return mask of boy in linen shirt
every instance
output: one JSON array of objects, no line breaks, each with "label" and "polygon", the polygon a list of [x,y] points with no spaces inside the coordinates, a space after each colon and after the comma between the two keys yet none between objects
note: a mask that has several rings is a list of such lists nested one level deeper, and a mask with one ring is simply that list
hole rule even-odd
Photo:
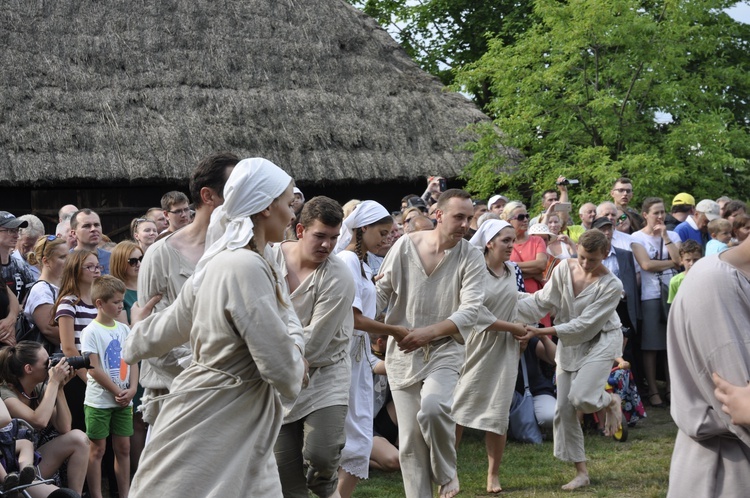
[{"label": "boy in linen shirt", "polygon": [[91,296],[98,311],[97,317],[83,330],[81,338],[81,353],[88,353],[92,369],[89,374],[84,406],[87,435],[91,441],[87,478],[90,495],[94,498],[101,498],[101,463],[106,447],[106,439],[111,432],[116,465],[115,471],[120,497],[128,497],[130,478],[130,437],[133,433],[132,410],[132,399],[136,392],[138,377],[138,365],[128,366],[121,357],[122,347],[130,331],[127,326],[115,320],[123,308],[125,285],[115,277],[104,275],[93,282]]}]

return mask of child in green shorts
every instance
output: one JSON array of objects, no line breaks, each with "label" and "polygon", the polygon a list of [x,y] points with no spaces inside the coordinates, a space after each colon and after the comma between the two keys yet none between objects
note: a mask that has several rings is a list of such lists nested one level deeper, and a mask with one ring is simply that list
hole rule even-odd
[{"label": "child in green shorts", "polygon": [[681,260],[681,264],[685,269],[684,271],[672,277],[669,284],[668,303],[671,305],[675,298],[677,292],[683,280],[695,262],[702,258],[703,255],[701,246],[695,241],[691,239],[688,239],[681,244],[679,252]]},{"label": "child in green shorts", "polygon": [[115,320],[122,313],[125,289],[122,281],[110,275],[105,275],[96,279],[92,284],[91,297],[98,311],[97,317],[83,330],[81,337],[81,351],[88,354],[93,369],[89,373],[84,405],[86,432],[91,442],[87,478],[91,498],[101,498],[101,463],[106,447],[106,439],[111,433],[115,462],[115,472],[120,498],[127,498],[130,485],[130,437],[133,433],[132,410],[132,399],[136,392],[138,377],[138,365],[129,366],[121,359],[121,350],[130,331],[127,325]]}]

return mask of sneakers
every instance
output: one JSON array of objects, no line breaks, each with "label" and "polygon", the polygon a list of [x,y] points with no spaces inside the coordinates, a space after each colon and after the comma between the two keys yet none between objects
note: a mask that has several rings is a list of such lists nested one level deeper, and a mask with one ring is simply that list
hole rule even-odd
[{"label": "sneakers", "polygon": [[36,469],[30,465],[25,467],[19,472],[13,472],[7,475],[3,483],[3,490],[6,494],[10,491],[17,487],[31,484],[36,478]]}]

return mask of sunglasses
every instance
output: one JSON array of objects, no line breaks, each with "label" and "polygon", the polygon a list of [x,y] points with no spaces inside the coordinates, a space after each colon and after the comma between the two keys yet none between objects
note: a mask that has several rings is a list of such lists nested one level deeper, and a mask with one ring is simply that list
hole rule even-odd
[{"label": "sunglasses", "polygon": [[628,218],[626,214],[621,214],[617,219],[617,223],[620,224],[624,223]]},{"label": "sunglasses", "polygon": [[528,214],[519,214],[509,219],[512,220],[525,221],[530,219],[530,215]]},{"label": "sunglasses", "polygon": [[141,257],[135,258],[129,258],[127,261],[128,265],[132,267],[134,267],[139,264],[143,261],[143,254]]},{"label": "sunglasses", "polygon": [[41,249],[41,256],[44,257],[45,252],[47,243],[50,241],[56,240],[58,237],[55,235],[47,235]]}]

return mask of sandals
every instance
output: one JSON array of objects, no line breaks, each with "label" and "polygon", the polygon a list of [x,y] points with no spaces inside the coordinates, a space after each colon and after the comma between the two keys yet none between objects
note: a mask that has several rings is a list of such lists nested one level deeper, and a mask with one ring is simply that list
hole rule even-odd
[{"label": "sandals", "polygon": [[[648,396],[649,405],[652,407],[657,408],[666,408],[666,403],[662,400],[661,399],[660,395],[657,391],[656,393],[650,394]],[[661,401],[659,403],[655,403],[652,401],[654,397],[658,397]]]}]

